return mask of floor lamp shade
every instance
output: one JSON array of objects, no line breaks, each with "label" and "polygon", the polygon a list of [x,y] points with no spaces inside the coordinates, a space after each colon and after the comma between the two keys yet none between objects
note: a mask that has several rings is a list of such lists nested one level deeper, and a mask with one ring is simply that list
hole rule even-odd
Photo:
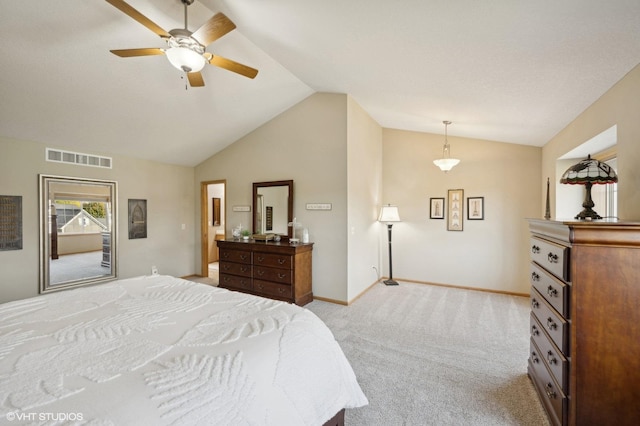
[{"label": "floor lamp shade", "polygon": [[390,285],[399,285],[393,278],[392,265],[392,227],[394,222],[400,222],[400,218],[397,206],[387,205],[381,208],[378,220],[379,221],[387,224],[388,234],[389,267],[389,279],[385,280],[383,284]]}]

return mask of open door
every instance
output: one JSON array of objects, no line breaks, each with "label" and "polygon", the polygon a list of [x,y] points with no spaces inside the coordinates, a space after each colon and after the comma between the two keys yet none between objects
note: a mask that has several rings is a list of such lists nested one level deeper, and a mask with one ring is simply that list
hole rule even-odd
[{"label": "open door", "polygon": [[208,277],[209,273],[209,264],[213,255],[212,251],[215,250],[216,239],[225,238],[226,206],[226,180],[202,181],[201,183],[201,277]]}]

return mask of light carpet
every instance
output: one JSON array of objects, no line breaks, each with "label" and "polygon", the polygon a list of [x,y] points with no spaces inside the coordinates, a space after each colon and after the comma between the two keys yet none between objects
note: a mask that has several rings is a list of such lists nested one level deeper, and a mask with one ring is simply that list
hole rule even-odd
[{"label": "light carpet", "polygon": [[371,403],[363,408],[347,410],[345,423],[350,426],[397,425],[543,425],[549,424],[526,371],[529,348],[529,298],[461,289],[400,282],[400,286],[393,287],[377,284],[349,307],[316,300],[306,306],[329,326],[353,367],[363,390]]}]

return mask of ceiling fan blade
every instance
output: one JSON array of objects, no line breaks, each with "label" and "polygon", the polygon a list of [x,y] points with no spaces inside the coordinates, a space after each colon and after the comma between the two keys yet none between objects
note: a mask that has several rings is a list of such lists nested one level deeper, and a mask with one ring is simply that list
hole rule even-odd
[{"label": "ceiling fan blade", "polygon": [[205,47],[214,41],[220,38],[231,31],[236,28],[235,24],[225,15],[222,13],[217,13],[192,34],[192,37],[201,43]]},{"label": "ceiling fan blade", "polygon": [[236,73],[252,79],[255,78],[258,73],[258,70],[250,67],[228,59],[218,56],[214,55],[209,61],[210,64],[214,65],[219,67]]},{"label": "ceiling fan blade", "polygon": [[158,35],[163,38],[169,38],[172,36],[167,32],[138,11],[123,0],[106,0],[106,1],[143,25]]},{"label": "ceiling fan blade", "polygon": [[187,74],[188,80],[191,87],[201,87],[205,86],[202,74],[199,72],[190,72],[188,73]]},{"label": "ceiling fan blade", "polygon": [[120,57],[131,57],[144,56],[157,55],[161,55],[165,53],[163,49],[157,48],[141,48],[137,49],[131,49],[109,50],[114,54]]}]

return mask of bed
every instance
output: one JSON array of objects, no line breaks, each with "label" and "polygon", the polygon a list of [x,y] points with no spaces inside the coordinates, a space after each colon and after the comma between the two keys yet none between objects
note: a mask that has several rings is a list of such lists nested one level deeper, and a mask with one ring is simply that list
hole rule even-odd
[{"label": "bed", "polygon": [[59,292],[23,300],[0,304],[0,422],[39,424],[66,421],[104,425],[150,424],[206,425],[318,425],[339,423],[345,408],[361,407],[368,403],[349,364],[329,329],[310,311],[291,304],[235,292],[168,276],[147,276]]}]

